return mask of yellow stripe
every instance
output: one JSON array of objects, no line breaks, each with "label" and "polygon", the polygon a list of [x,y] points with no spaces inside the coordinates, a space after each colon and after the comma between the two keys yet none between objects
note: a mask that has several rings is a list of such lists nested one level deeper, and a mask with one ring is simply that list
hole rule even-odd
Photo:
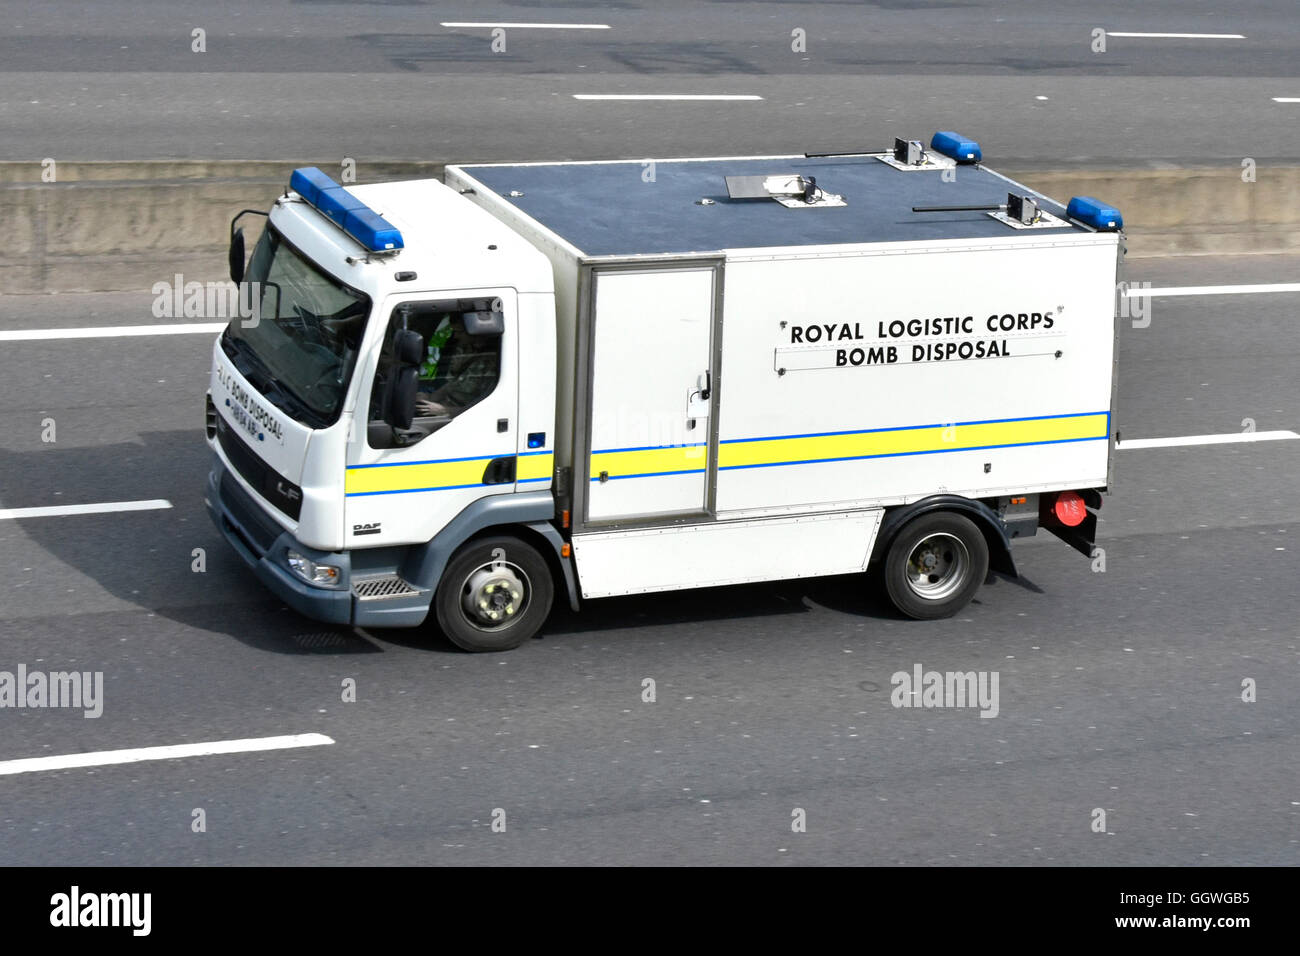
[{"label": "yellow stripe", "polygon": [[522,455],[517,459],[517,481],[524,481],[535,479],[548,479],[552,477],[553,471],[553,452],[544,454]]},{"label": "yellow stripe", "polygon": [[595,452],[590,459],[590,478],[597,478],[603,470],[607,472],[610,478],[704,470],[707,466],[707,446],[698,446],[661,448],[642,450]]},{"label": "yellow stripe", "polygon": [[1005,422],[965,424],[840,435],[797,437],[727,443],[720,445],[719,468],[729,468],[835,459],[950,451],[974,448],[1107,437],[1107,415],[1101,414]]},{"label": "yellow stripe", "polygon": [[480,484],[487,465],[494,458],[486,457],[464,461],[425,463],[366,468],[349,468],[345,478],[345,494],[357,494],[439,488]]},{"label": "yellow stripe", "polygon": [[[984,447],[1107,438],[1107,416],[1103,413],[1030,420],[938,426],[840,435],[779,438],[727,443],[720,445],[719,468],[740,468],[776,464],[961,450]],[[484,471],[492,456],[468,460],[347,469],[345,494],[405,491],[481,484]],[[590,477],[595,480],[603,470],[612,478],[705,470],[708,460],[706,446],[697,446],[598,452],[590,457]],[[517,481],[550,478],[553,471],[553,453],[518,456]]]},{"label": "yellow stripe", "polygon": [[[481,484],[487,464],[499,456],[490,456],[462,461],[422,463],[376,467],[354,467],[347,470],[345,481],[345,495],[444,488]],[[553,470],[553,452],[542,454],[517,456],[517,480],[550,478]]]}]

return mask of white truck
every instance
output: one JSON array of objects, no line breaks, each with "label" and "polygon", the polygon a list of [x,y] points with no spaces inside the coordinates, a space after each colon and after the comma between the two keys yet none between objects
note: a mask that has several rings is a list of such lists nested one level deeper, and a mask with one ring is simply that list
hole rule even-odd
[{"label": "white truck", "polygon": [[975,141],[947,132],[862,154],[446,166],[445,179],[341,187],[315,167],[295,170],[246,265],[242,230],[231,224],[230,270],[251,306],[214,343],[206,429],[214,460],[205,495],[215,525],[265,584],[302,615],[342,625],[412,627],[434,620],[455,645],[478,652],[514,648],[541,628],[557,593],[571,604],[604,597],[875,570],[900,612],[919,620],[949,616],[969,602],[992,568],[1014,576],[1009,542],[1045,526],[1087,555],[1093,549],[1098,509],[1112,478],[1117,333],[1115,290],[1125,245],[1119,211],[1084,196],[1063,206],[987,169]]}]

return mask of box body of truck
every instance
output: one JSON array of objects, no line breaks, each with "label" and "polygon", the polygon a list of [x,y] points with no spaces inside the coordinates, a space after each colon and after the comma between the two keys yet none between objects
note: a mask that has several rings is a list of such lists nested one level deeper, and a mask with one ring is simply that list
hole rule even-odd
[{"label": "box body of truck", "polygon": [[[986,501],[1108,486],[1113,450],[1110,423],[1115,384],[1115,289],[1122,237],[1066,221],[1061,206],[1052,223],[1025,228],[982,210],[933,214],[910,211],[922,203],[979,204],[1017,187],[980,166],[902,169],[885,155],[813,159],[790,157],[614,163],[448,167],[446,181],[545,251],[555,270],[558,350],[557,462],[571,491],[573,539],[584,597],[852,572],[867,567],[884,510],[943,494]],[[775,178],[801,176],[840,201],[790,206],[769,198],[729,199],[727,177]]]},{"label": "box body of truck", "polygon": [[[217,526],[259,577],[298,611],[321,620],[364,626],[416,626],[432,615],[456,644],[479,651],[511,647],[537,630],[554,596],[582,599],[864,571],[881,563],[894,602],[913,617],[944,616],[969,599],[989,566],[1011,573],[1010,540],[1044,526],[1088,554],[1112,468],[1116,349],[1115,289],[1124,236],[985,168],[932,153],[447,166],[445,180],[344,187],[296,173],[249,265],[265,315],[260,324],[235,321],[215,345],[207,429],[214,456],[207,501]],[[243,279],[242,241],[232,252],[232,277]]]}]

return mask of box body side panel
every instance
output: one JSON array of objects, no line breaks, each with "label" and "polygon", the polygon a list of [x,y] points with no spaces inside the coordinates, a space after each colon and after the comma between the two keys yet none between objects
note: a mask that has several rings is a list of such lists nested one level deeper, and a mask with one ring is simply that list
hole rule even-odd
[{"label": "box body side panel", "polygon": [[985,246],[824,257],[729,255],[724,308],[716,506],[719,518],[752,512],[816,510],[851,503],[901,503],[944,492],[980,497],[1017,492],[1106,485],[1113,378],[1115,235],[1098,235],[1062,243]]},{"label": "box body side panel", "polygon": [[882,513],[874,510],[679,526],[639,530],[575,535],[574,542],[584,597],[591,598],[859,572],[867,566]]}]

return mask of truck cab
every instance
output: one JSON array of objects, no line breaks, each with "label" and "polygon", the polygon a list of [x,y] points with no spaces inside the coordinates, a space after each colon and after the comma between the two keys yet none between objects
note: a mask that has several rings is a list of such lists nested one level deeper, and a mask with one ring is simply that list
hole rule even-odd
[{"label": "truck cab", "polygon": [[[437,542],[450,524],[461,539],[476,526],[542,525],[532,536],[554,535],[555,504],[551,492],[555,411],[555,333],[552,271],[545,257],[519,236],[441,183],[432,180],[341,188],[316,171],[299,171],[286,195],[277,200],[245,266],[240,231],[232,244],[232,278],[242,283],[247,314],[234,320],[214,344],[206,429],[214,457],[205,499],[217,527],[263,582],[295,609],[314,619],[361,626],[407,626],[421,623],[429,612],[432,584],[449,554]],[[524,584],[521,575],[504,573],[483,584],[489,595]],[[496,613],[521,613],[526,593]]]}]

